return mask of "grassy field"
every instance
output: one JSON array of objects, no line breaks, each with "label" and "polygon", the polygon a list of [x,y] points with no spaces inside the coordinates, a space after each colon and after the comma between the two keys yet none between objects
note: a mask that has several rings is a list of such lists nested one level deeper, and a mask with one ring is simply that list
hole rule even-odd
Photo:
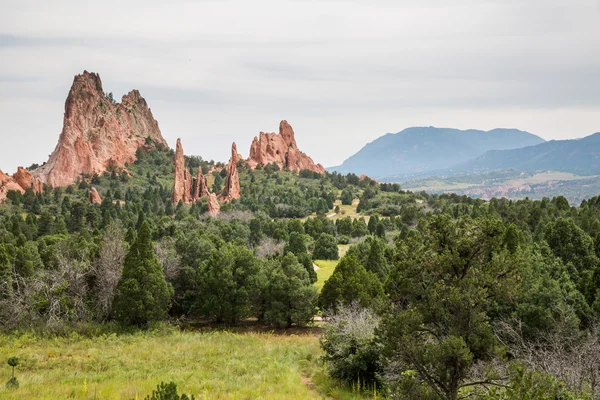
[{"label": "grassy field", "polygon": [[340,213],[332,215],[332,219],[336,220],[337,219],[344,218],[348,216],[354,219],[362,217],[357,211],[357,207],[359,203],[359,199],[355,199],[352,205],[343,205],[339,199],[334,202],[334,209],[337,205],[340,209]]},{"label": "grassy field", "polygon": [[[180,393],[194,394],[197,399],[320,399],[324,398],[355,399],[363,397],[341,388],[327,379],[317,360],[321,351],[315,333],[284,336],[280,335],[253,333],[241,334],[226,332],[182,332],[172,329],[157,333],[112,334],[89,338],[74,334],[69,337],[40,339],[30,335],[12,336],[0,335],[0,358],[3,364],[0,370],[0,399],[143,399],[162,381],[176,381]],[[18,356],[22,362],[15,372],[21,387],[12,391],[6,390],[4,384],[10,377],[10,370],[4,360],[11,356]]]},{"label": "grassy field", "polygon": [[[314,263],[320,269],[316,270],[318,279],[315,285],[320,292],[325,282],[333,273],[336,267],[340,260],[315,260]],[[350,247],[350,245],[338,245],[340,259],[346,254]]]},{"label": "grassy field", "polygon": [[318,280],[315,285],[320,292],[325,282],[333,273],[339,261],[337,260],[315,260],[314,263],[318,266],[317,275]]}]

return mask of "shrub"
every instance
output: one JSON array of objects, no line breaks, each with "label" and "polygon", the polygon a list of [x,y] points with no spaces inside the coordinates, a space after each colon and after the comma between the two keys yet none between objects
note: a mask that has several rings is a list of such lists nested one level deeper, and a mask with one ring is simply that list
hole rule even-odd
[{"label": "shrub", "polygon": [[167,384],[161,382],[157,387],[158,388],[151,393],[153,394],[146,397],[145,396],[145,400],[195,400],[194,396],[189,397],[185,394],[179,395],[177,391],[177,387],[175,383],[171,382]]},{"label": "shrub", "polygon": [[16,357],[10,357],[7,361],[8,365],[12,367],[12,376],[6,384],[6,388],[9,389],[18,389],[19,385],[17,378],[15,376],[14,371],[15,367],[19,364],[19,359]]},{"label": "shrub", "polygon": [[337,313],[331,317],[325,326],[320,342],[325,353],[321,359],[326,362],[328,374],[332,377],[353,384],[360,382],[363,386],[372,388],[381,384],[380,376],[382,371],[382,363],[380,358],[381,346],[376,339],[376,333],[380,320],[378,316],[368,309],[362,307],[356,303],[339,308]]}]

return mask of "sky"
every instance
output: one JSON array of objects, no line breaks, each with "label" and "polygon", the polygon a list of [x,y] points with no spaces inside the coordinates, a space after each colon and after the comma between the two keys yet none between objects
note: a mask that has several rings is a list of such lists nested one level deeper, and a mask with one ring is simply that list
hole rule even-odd
[{"label": "sky", "polygon": [[294,127],[299,148],[327,167],[338,164],[381,135],[413,126],[431,126],[486,130],[499,127],[524,129],[549,140],[581,137],[600,131],[600,0],[294,0],[261,1],[234,0],[164,1],[0,0],[0,169],[11,174],[18,166],[44,162],[55,147],[62,128],[64,103],[74,76],[86,70],[100,73],[105,92],[112,92],[117,99],[132,89],[138,89],[149,104],[166,140],[173,147],[180,137],[186,153],[226,162],[233,140],[246,158],[252,139],[261,131],[276,132],[280,120],[285,119]]}]

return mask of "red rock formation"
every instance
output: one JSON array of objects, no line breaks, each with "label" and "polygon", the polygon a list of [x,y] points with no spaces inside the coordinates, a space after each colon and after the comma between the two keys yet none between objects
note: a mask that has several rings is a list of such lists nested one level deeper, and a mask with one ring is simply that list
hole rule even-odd
[{"label": "red rock formation", "polygon": [[185,164],[184,152],[181,144],[181,140],[177,139],[176,147],[175,162],[175,175],[174,184],[172,192],[172,200],[173,204],[177,204],[182,200],[185,204],[189,202],[188,196],[189,192],[187,186]]},{"label": "red rock formation", "polygon": [[88,192],[88,199],[89,203],[94,204],[101,204],[102,202],[102,200],[100,196],[95,187],[91,187],[93,188]]},{"label": "red rock formation", "polygon": [[34,178],[28,170],[22,167],[18,167],[18,170],[12,177],[5,174],[0,170],[0,204],[4,202],[9,191],[18,191],[23,194],[27,189],[31,189],[36,193],[43,191],[43,183],[38,179]]},{"label": "red rock formation", "polygon": [[148,137],[155,143],[167,146],[166,142],[162,136],[157,122],[147,104],[138,91],[134,90],[123,96],[121,103],[115,103],[104,94],[99,74],[85,72],[75,77],[65,104],[63,127],[58,143],[48,162],[33,172],[33,176],[53,186],[66,186],[72,183],[83,174],[91,176],[95,173],[101,174],[108,168],[113,167],[124,168],[126,163],[132,163],[136,158],[137,149],[144,146]]},{"label": "red rock formation", "polygon": [[255,169],[258,164],[266,165],[274,162],[281,168],[287,168],[294,171],[299,171],[304,169],[320,173],[325,173],[324,167],[320,164],[315,164],[313,160],[307,155],[299,150],[296,143],[293,128],[284,120],[280,122],[279,134],[260,132],[259,137],[255,137],[250,148],[250,155],[247,161],[250,166]]},{"label": "red rock formation", "polygon": [[208,188],[208,181],[206,176],[203,176],[200,166],[194,179],[185,167],[185,160],[183,148],[180,139],[177,140],[175,159],[175,176],[172,194],[172,200],[173,204],[178,204],[180,200],[187,204],[191,204],[197,202],[200,198],[209,197],[209,210],[218,213],[219,208],[218,200],[211,205],[211,194]]},{"label": "red rock formation", "polygon": [[373,180],[371,181],[378,182],[376,179],[370,177],[365,174],[361,174],[361,176],[359,178],[360,181],[364,181],[366,179]]},{"label": "red rock formation", "polygon": [[232,145],[232,158],[234,158],[236,164],[241,160],[243,159],[242,155],[237,152],[237,147],[235,141]]},{"label": "red rock formation", "polygon": [[209,196],[207,177],[203,176],[201,167],[198,168],[197,177],[193,181],[192,188],[192,192],[191,196],[192,202],[194,202],[201,198]]},{"label": "red rock formation", "polygon": [[26,169],[20,166],[19,165],[17,172],[13,176],[14,180],[24,189],[32,188],[35,193],[43,192],[43,185],[42,181],[38,178],[34,178],[32,174]]},{"label": "red rock formation", "polygon": [[214,193],[210,193],[208,199],[208,212],[210,215],[215,216],[219,214],[220,212],[220,205],[216,195]]},{"label": "red rock formation", "polygon": [[232,145],[232,154],[228,164],[226,168],[227,172],[225,183],[225,186],[221,200],[224,201],[230,201],[234,199],[239,199],[241,195],[240,192],[240,185],[239,176],[236,164],[239,159],[239,155],[237,152],[237,148],[235,142]]}]

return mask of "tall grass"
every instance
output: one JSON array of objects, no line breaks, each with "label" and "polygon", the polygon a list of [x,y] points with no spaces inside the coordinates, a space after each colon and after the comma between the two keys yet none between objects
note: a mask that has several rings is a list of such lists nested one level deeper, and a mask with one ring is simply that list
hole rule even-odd
[{"label": "tall grass", "polygon": [[[67,336],[41,337],[34,334],[0,335],[0,399],[124,399],[143,398],[162,381],[175,381],[180,392],[193,394],[200,399],[320,399],[332,394],[336,398],[359,398],[353,394],[337,387],[320,372],[317,361],[320,351],[317,336],[311,335],[238,334],[226,332],[181,332],[173,330],[124,334],[109,333],[88,337],[73,333]],[[5,388],[4,384],[10,377],[10,369],[4,360],[16,355],[21,361],[16,373],[21,388],[12,391]],[[318,378],[316,384],[311,382],[313,375]]]}]

